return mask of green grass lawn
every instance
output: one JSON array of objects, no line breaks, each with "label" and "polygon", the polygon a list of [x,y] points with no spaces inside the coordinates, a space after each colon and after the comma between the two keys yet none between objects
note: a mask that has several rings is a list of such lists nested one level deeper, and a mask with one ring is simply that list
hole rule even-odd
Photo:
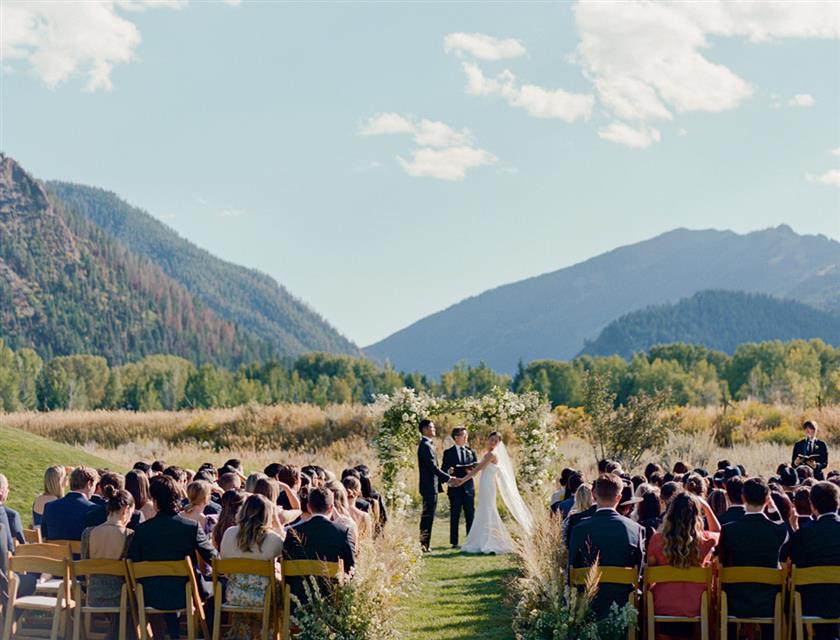
[{"label": "green grass lawn", "polygon": [[[509,640],[514,637],[511,630],[512,604],[508,601],[505,583],[514,574],[515,562],[511,556],[488,556],[463,554],[449,546],[449,518],[438,517],[434,526],[432,543],[433,553],[425,556],[419,593],[415,595],[400,619],[400,628],[409,640]],[[462,525],[461,542],[466,537]]]},{"label": "green grass lawn", "polygon": [[46,468],[56,464],[72,466],[84,464],[99,468],[111,466],[106,460],[86,453],[79,448],[59,443],[15,429],[0,426],[0,472],[8,478],[10,486],[9,506],[20,512],[24,526],[28,526],[31,518],[31,508],[34,498],[43,490],[43,478]]}]

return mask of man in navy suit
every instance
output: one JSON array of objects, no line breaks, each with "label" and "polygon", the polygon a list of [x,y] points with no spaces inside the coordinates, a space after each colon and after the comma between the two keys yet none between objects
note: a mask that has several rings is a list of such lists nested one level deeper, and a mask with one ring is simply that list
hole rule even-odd
[{"label": "man in navy suit", "polygon": [[90,511],[96,508],[96,504],[90,500],[99,478],[96,470],[89,467],[82,466],[74,469],[70,476],[68,494],[45,505],[41,528],[43,540],[79,540],[86,525],[86,517]]},{"label": "man in navy suit", "polygon": [[430,419],[422,419],[419,424],[421,438],[418,447],[419,489],[422,499],[422,508],[420,524],[420,541],[424,552],[429,552],[432,529],[437,503],[438,494],[443,492],[442,484],[450,481],[451,477],[438,466],[436,450],[432,439],[436,434],[436,427]]},{"label": "man in navy suit", "polygon": [[[623,481],[614,474],[604,473],[599,476],[593,487],[597,509],[592,516],[581,521],[572,531],[569,552],[569,564],[575,568],[590,567],[597,561],[601,566],[632,567],[639,569],[644,555],[644,530],[640,525],[619,514],[616,509],[622,498]],[[620,607],[626,603],[632,586],[603,584],[592,602],[592,610],[598,618],[606,617],[614,601]]]},{"label": "man in navy suit", "polygon": [[14,553],[14,541],[16,540],[21,543],[25,542],[20,514],[6,505],[9,493],[9,484],[7,479],[4,475],[0,474],[0,524],[4,525],[7,548]]},{"label": "man in navy suit", "polygon": [[[474,481],[471,479],[456,488],[450,484],[447,491],[450,503],[450,542],[453,547],[457,547],[459,540],[459,528],[461,512],[463,510],[466,523],[466,531],[468,535],[473,523],[475,508],[475,492]],[[468,446],[468,430],[463,427],[457,427],[452,430],[452,437],[456,444],[444,451],[442,467],[451,475],[460,479],[466,476],[470,469],[477,464],[477,456],[475,451]]]}]

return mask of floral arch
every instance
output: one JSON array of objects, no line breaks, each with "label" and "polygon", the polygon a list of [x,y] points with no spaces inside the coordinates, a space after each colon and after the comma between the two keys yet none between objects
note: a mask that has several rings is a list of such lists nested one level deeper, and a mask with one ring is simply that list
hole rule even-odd
[{"label": "floral arch", "polygon": [[402,471],[414,467],[414,459],[419,436],[418,425],[421,419],[445,415],[456,415],[471,430],[485,431],[500,430],[507,424],[511,427],[519,445],[518,468],[519,479],[527,486],[538,488],[548,479],[548,466],[557,447],[556,435],[551,424],[551,406],[535,392],[520,394],[496,388],[486,395],[455,400],[434,396],[408,388],[403,388],[390,395],[377,396],[376,405],[382,416],[375,439],[383,486],[388,502],[398,510],[406,508],[410,501]]}]

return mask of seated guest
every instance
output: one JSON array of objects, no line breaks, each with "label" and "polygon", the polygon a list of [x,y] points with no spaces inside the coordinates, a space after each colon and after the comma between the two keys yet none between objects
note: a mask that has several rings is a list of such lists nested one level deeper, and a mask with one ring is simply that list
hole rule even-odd
[{"label": "seated guest", "polygon": [[80,540],[82,532],[86,527],[86,515],[97,507],[90,499],[99,480],[97,471],[84,465],[76,468],[70,473],[69,492],[60,499],[45,504],[41,528],[43,540]]},{"label": "seated guest", "polygon": [[222,495],[221,502],[222,511],[220,513],[212,533],[212,541],[215,548],[220,549],[223,536],[227,529],[236,524],[239,512],[247,497],[246,492],[239,490],[229,490]]},{"label": "seated guest", "polygon": [[557,489],[552,494],[549,501],[549,505],[553,505],[571,497],[567,489],[567,483],[569,475],[574,471],[568,467],[564,467],[556,481],[557,485]]},{"label": "seated guest", "polygon": [[63,497],[67,478],[67,474],[65,468],[59,465],[52,465],[45,471],[44,480],[44,491],[36,497],[32,507],[32,522],[34,527],[39,527],[43,516],[44,506],[48,503]]},{"label": "seated guest", "polygon": [[[307,509],[310,515],[309,519],[288,528],[284,545],[283,556],[285,560],[318,560],[326,562],[343,562],[344,571],[348,572],[354,567],[356,553],[355,540],[349,527],[331,521],[334,509],[334,495],[329,489],[322,487],[314,487],[309,492],[307,498]],[[303,600],[305,596],[302,579],[289,578],[292,593]]]},{"label": "seated guest", "polygon": [[362,497],[369,502],[378,504],[378,522],[376,526],[377,531],[381,530],[382,526],[384,526],[388,519],[385,501],[382,495],[373,488],[370,478],[370,469],[365,465],[358,465],[354,468],[359,472],[359,477],[362,488]]},{"label": "seated guest", "polygon": [[[130,493],[109,484],[105,486],[104,492],[106,515],[105,523],[84,529],[81,539],[81,559],[101,559],[120,560],[127,557],[129,543],[133,532],[128,525],[135,511],[134,500]],[[117,576],[93,576],[89,579],[87,588],[88,602],[91,606],[114,607],[119,606],[121,588],[124,580]]]},{"label": "seated guest", "polygon": [[277,500],[280,494],[280,487],[277,481],[269,478],[265,478],[257,481],[256,485],[254,489],[254,494],[262,495],[268,499],[273,506],[272,523],[272,528],[277,529],[283,528],[287,523],[284,522],[284,512],[277,504]]},{"label": "seated guest", "polygon": [[743,502],[742,489],[745,480],[738,474],[728,478],[725,482],[725,488],[730,507],[723,513],[718,516],[719,521],[722,526],[740,519],[745,513],[745,508]]},{"label": "seated guest", "polygon": [[217,483],[222,492],[225,492],[231,490],[238,490],[241,488],[242,484],[241,478],[235,473],[226,473],[219,475],[218,483]]},{"label": "seated guest", "polygon": [[682,486],[678,483],[674,481],[667,481],[660,487],[660,499],[664,502],[666,507],[675,496],[683,492]]},{"label": "seated guest", "polygon": [[[261,480],[267,480],[269,479],[267,475],[261,472],[254,472],[249,475],[246,480],[244,489],[246,493],[254,493],[258,482]],[[236,475],[234,474],[225,474],[228,475]]]},{"label": "seated guest", "polygon": [[164,461],[160,460],[155,460],[151,465],[150,471],[151,469],[150,477],[155,477],[153,476],[161,475],[168,465]]},{"label": "seated guest", "polygon": [[728,509],[728,503],[726,494],[723,489],[713,489],[709,494],[707,500],[712,510],[719,519]]},{"label": "seated guest", "polygon": [[[101,503],[97,503],[96,507],[86,514],[85,519],[85,527],[94,527],[106,522],[107,518],[107,504],[109,497],[116,492],[124,489],[125,483],[123,476],[112,472],[104,472],[100,478],[98,486],[100,493]],[[131,515],[128,527],[133,531],[140,523],[144,519],[142,513],[135,509]]]},{"label": "seated guest", "polygon": [[[750,478],[743,483],[742,493],[745,504],[745,516],[723,527],[720,537],[718,553],[721,563],[725,567],[741,566],[779,568],[783,548],[788,538],[787,528],[768,519],[764,513],[770,499],[770,491],[766,482],[759,478]],[[773,617],[775,598],[780,588],[771,585],[751,584],[733,584],[726,586],[730,614],[740,617]],[[772,637],[772,627],[762,626],[762,632]]]},{"label": "seated guest", "polygon": [[662,519],[661,515],[663,506],[658,490],[649,490],[641,495],[642,501],[638,504],[636,513],[638,522],[643,528],[645,532],[645,540],[649,541],[662,524]]},{"label": "seated guest", "polygon": [[133,470],[126,474],[125,481],[125,488],[132,496],[135,502],[135,509],[141,513],[144,521],[153,518],[156,514],[155,508],[149,494],[149,479],[147,474],[141,471]]},{"label": "seated guest", "polygon": [[[210,516],[217,517],[221,509],[219,502],[222,492],[217,484],[217,477],[214,469],[210,467],[202,467],[194,476],[192,482],[203,482],[207,484],[209,488],[209,495],[207,503],[204,507],[203,512],[204,516]],[[188,488],[188,498],[189,496],[189,486]]]},{"label": "seated guest", "polygon": [[[372,506],[371,502],[364,498],[361,493],[361,489],[358,490],[356,499],[351,499],[351,506],[354,505],[359,510],[370,513]],[[354,468],[348,468],[343,471],[341,475],[341,480],[348,492],[348,496],[350,491],[347,485],[344,481],[349,477],[358,481],[361,487],[360,473]]]},{"label": "seated guest", "polygon": [[[273,560],[281,556],[285,534],[284,530],[276,531],[271,528],[274,506],[263,495],[253,494],[246,499],[238,515],[237,524],[227,529],[222,538],[220,550],[220,558],[243,558],[261,560]],[[224,598],[228,603],[240,606],[257,607],[262,605],[268,585],[267,577],[234,574],[229,577]]]},{"label": "seated guest", "polygon": [[[618,514],[616,508],[621,500],[623,485],[622,479],[613,474],[606,473],[599,476],[594,484],[593,491],[597,507],[593,515],[577,524],[571,532],[569,552],[569,563],[573,568],[590,567],[597,561],[602,566],[627,567],[639,568],[644,554],[644,532],[640,525]],[[597,616],[602,617],[606,615],[614,602],[621,606],[627,601],[630,586],[603,584],[592,602],[592,608]]]},{"label": "seated guest", "polygon": [[552,512],[556,513],[559,512],[565,519],[574,505],[575,495],[578,489],[584,482],[584,478],[582,473],[578,471],[574,471],[568,475],[567,486],[570,497],[552,505]]},{"label": "seated guest", "polygon": [[793,503],[796,513],[796,529],[798,530],[812,525],[814,521],[812,514],[810,498],[810,487],[801,487],[795,491]]},{"label": "seated guest", "polygon": [[649,484],[654,474],[662,474],[664,470],[662,466],[655,463],[651,462],[646,465],[644,472],[644,475]]},{"label": "seated guest", "polygon": [[583,484],[579,487],[574,495],[574,504],[570,512],[568,517],[563,519],[561,523],[564,543],[568,546],[571,536],[571,532],[577,524],[586,518],[591,517],[597,509],[590,485]]},{"label": "seated guest", "polygon": [[[361,485],[359,479],[353,476],[347,476],[341,481],[347,493],[347,497],[350,515],[357,527],[360,538],[363,538],[373,533],[373,527],[370,514],[358,507],[361,496]],[[370,504],[365,502],[369,508]]]},{"label": "seated guest", "polygon": [[[690,492],[682,492],[672,499],[664,516],[662,527],[653,536],[649,544],[647,560],[649,566],[670,566],[679,568],[704,567],[710,564],[719,537],[720,525],[710,506],[700,498]],[[699,615],[702,593],[707,589],[704,584],[674,582],[653,585],[654,606],[656,614],[686,617]],[[665,623],[661,633],[676,636],[691,635],[692,631],[682,624]],[[704,517],[708,529],[704,530]]]},{"label": "seated guest", "polygon": [[[823,481],[815,484],[811,489],[810,496],[812,507],[816,520],[812,525],[799,530],[794,536],[792,546],[792,559],[794,566],[802,568],[816,566],[840,566],[840,517],[837,512],[840,507],[840,488],[831,482]],[[813,585],[798,588],[802,598],[804,615],[828,618],[840,618],[840,585]],[[840,625],[819,624],[814,626],[816,638],[837,638],[840,633]]]},{"label": "seated guest", "polygon": [[211,487],[209,483],[204,481],[199,480],[190,483],[187,487],[187,494],[188,504],[181,513],[184,517],[196,522],[205,533],[209,534],[212,530],[215,518],[212,519],[205,515],[204,510],[206,506],[210,503]]},{"label": "seated guest", "polygon": [[[196,555],[209,565],[217,554],[209,539],[196,522],[180,515],[181,493],[176,482],[170,475],[162,475],[154,477],[150,484],[150,493],[158,514],[149,521],[142,523],[137,527],[129,548],[129,557],[133,562],[181,560],[189,556],[193,561],[194,568],[198,566]],[[170,577],[143,578],[144,593],[147,606],[162,609],[184,608],[185,604],[184,578]],[[171,638],[179,638],[179,626],[177,616],[165,614],[165,620]],[[211,587],[198,573],[196,577],[202,600],[208,600],[212,595]],[[212,615],[208,611],[208,619],[212,620]]]},{"label": "seated guest", "polygon": [[324,486],[333,493],[334,499],[334,506],[332,519],[335,523],[349,528],[356,542],[359,540],[359,532],[358,527],[351,515],[347,493],[343,485],[339,482],[333,480],[326,482]]},{"label": "seated guest", "polygon": [[297,510],[301,508],[300,501],[298,494],[301,487],[301,477],[300,470],[296,465],[284,464],[279,467],[277,474],[277,479],[280,483],[281,491],[280,495],[278,499],[278,503],[283,509],[290,510]]},{"label": "seated guest", "polygon": [[705,498],[707,491],[706,492],[707,487],[704,478],[700,475],[696,473],[691,473],[685,478],[684,485],[684,490],[701,498]]},{"label": "seated guest", "polygon": [[14,550],[14,541],[17,540],[20,544],[25,542],[20,514],[6,505],[8,498],[10,489],[8,480],[5,475],[0,474],[0,523],[4,524],[6,528],[6,536],[9,549]]},{"label": "seated guest", "polygon": [[145,474],[148,477],[150,477],[152,473],[152,465],[143,461],[138,461],[133,465],[132,470]]}]

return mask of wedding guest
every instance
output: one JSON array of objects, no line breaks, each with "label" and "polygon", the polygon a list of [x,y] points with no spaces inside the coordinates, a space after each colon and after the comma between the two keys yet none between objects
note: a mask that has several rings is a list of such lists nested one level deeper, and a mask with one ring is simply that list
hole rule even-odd
[{"label": "wedding guest", "polygon": [[254,472],[249,475],[246,480],[244,489],[246,493],[254,493],[258,482],[261,480],[268,480],[268,476],[261,472]]},{"label": "wedding guest", "polygon": [[219,478],[217,483],[220,489],[223,493],[230,490],[239,490],[242,486],[242,480],[239,475],[232,473],[220,473]]},{"label": "wedding guest", "polygon": [[[106,485],[104,491],[106,519],[102,524],[86,528],[81,536],[81,559],[98,559],[121,560],[127,557],[128,549],[133,532],[128,525],[135,511],[135,503],[130,493],[113,485]],[[93,575],[88,582],[87,592],[88,602],[91,606],[112,607],[119,606],[120,592],[123,582],[119,576]]]},{"label": "wedding guest", "polygon": [[365,465],[358,465],[354,468],[359,472],[359,477],[361,484],[363,497],[370,502],[379,506],[373,509],[377,513],[378,521],[374,524],[377,532],[387,523],[388,517],[385,501],[383,496],[373,488],[370,478],[370,469]]},{"label": "wedding guest", "polygon": [[74,469],[70,475],[69,486],[69,492],[60,499],[55,500],[46,504],[41,525],[41,532],[44,540],[80,540],[82,533],[86,526],[85,521],[87,514],[97,506],[90,499],[99,480],[97,471],[91,467],[81,466]]},{"label": "wedding guest", "polygon": [[579,487],[574,495],[574,503],[568,517],[563,519],[561,523],[561,527],[563,534],[563,539],[567,546],[571,536],[571,532],[578,523],[594,514],[597,509],[590,485],[583,484]]},{"label": "wedding guest", "polygon": [[[98,485],[102,502],[97,504],[85,517],[85,527],[95,527],[107,521],[107,502],[110,496],[116,491],[124,490],[125,481],[122,475],[106,471],[101,476]],[[131,516],[128,526],[133,531],[144,519],[141,512],[135,509]]]},{"label": "wedding guest", "polygon": [[[569,555],[570,565],[575,568],[592,566],[596,561],[602,566],[639,567],[643,558],[644,546],[644,532],[640,525],[618,514],[616,509],[621,499],[623,483],[619,477],[606,473],[600,475],[594,484],[593,491],[597,509],[593,515],[577,524],[571,532]],[[631,587],[605,584],[601,586],[592,603],[592,608],[597,616],[605,616],[614,602],[621,606],[626,602]]]},{"label": "wedding guest", "polygon": [[646,465],[644,472],[644,475],[649,483],[654,475],[659,473],[660,477],[664,470],[662,466],[655,463],[651,462]]},{"label": "wedding guest", "polygon": [[301,477],[300,468],[295,465],[289,464],[285,464],[280,466],[277,473],[277,479],[281,484],[282,490],[278,499],[278,504],[284,509],[288,510],[301,508],[298,493],[301,487]]},{"label": "wedding guest", "polygon": [[719,519],[728,509],[728,503],[725,491],[721,489],[713,489],[709,494],[707,500],[714,513]]},{"label": "wedding guest", "polygon": [[344,486],[340,483],[336,481],[328,481],[325,486],[328,490],[332,492],[334,497],[333,522],[348,527],[351,531],[355,541],[359,541],[359,530],[357,525],[350,512],[349,500]]},{"label": "wedding guest", "polygon": [[[779,568],[784,545],[788,539],[788,531],[785,526],[773,522],[766,517],[764,510],[769,504],[770,491],[766,482],[759,478],[750,478],[743,483],[742,492],[745,505],[745,513],[743,517],[723,527],[720,537],[718,553],[721,563],[725,567],[741,566]],[[780,589],[772,585],[748,584],[733,584],[726,586],[730,614],[739,617],[773,617],[775,598]],[[767,638],[772,637],[772,627],[765,626],[761,629]]]},{"label": "wedding guest", "polygon": [[575,495],[579,487],[584,484],[584,475],[579,471],[572,471],[568,477],[566,485],[570,497],[552,505],[552,512],[561,514],[565,519],[574,505]]},{"label": "wedding guest", "polygon": [[797,516],[797,523],[795,528],[798,530],[812,525],[814,521],[812,514],[810,498],[810,487],[802,487],[797,489],[794,495],[794,506]]},{"label": "wedding guest", "polygon": [[212,533],[212,541],[215,548],[220,549],[222,538],[227,529],[235,525],[238,518],[238,514],[248,495],[246,492],[239,490],[230,490],[223,493],[220,504],[222,508]]},{"label": "wedding guest", "polygon": [[660,527],[662,523],[661,512],[662,514],[663,505],[658,490],[652,489],[640,495],[642,500],[637,506],[637,521],[643,528],[645,532],[645,540],[650,541],[654,534]]},{"label": "wedding guest", "polygon": [[278,482],[266,477],[258,480],[254,489],[254,494],[262,495],[268,499],[273,505],[272,516],[273,529],[282,529],[286,524],[282,509],[277,504],[277,500],[280,493],[280,487]]},{"label": "wedding guest", "polygon": [[[204,509],[210,503],[211,489],[209,482],[199,480],[190,483],[187,487],[187,497],[189,502],[182,512],[183,516],[196,522],[205,533],[210,533],[207,526],[208,518],[204,513]],[[211,525],[210,530],[213,530]]]},{"label": "wedding guest", "polygon": [[63,497],[67,479],[67,474],[65,468],[59,465],[54,465],[47,468],[44,475],[44,491],[36,497],[32,507],[32,524],[36,527],[40,527],[43,516],[44,506],[48,503]]},{"label": "wedding guest", "polygon": [[[840,517],[837,512],[840,507],[840,488],[831,482],[822,481],[817,483],[811,488],[810,495],[812,507],[816,520],[812,525],[799,530],[794,536],[792,546],[792,560],[794,565],[801,568],[816,566],[840,566]],[[799,587],[802,598],[804,615],[828,618],[840,618],[840,585],[814,585]],[[840,633],[840,625],[821,624],[814,625],[815,637],[819,639],[837,638]]]},{"label": "wedding guest", "polygon": [[742,490],[744,482],[743,477],[739,474],[735,475],[725,480],[725,489],[729,504],[728,509],[722,514],[718,515],[719,521],[722,526],[735,521],[743,517],[745,513],[745,508],[743,502]]},{"label": "wedding guest", "polygon": [[132,496],[135,503],[135,507],[143,516],[143,520],[148,520],[154,517],[156,513],[153,503],[150,498],[149,491],[149,478],[147,474],[140,470],[132,470],[127,473],[125,479],[125,488]]},{"label": "wedding guest", "polygon": [[132,470],[134,471],[141,472],[148,477],[152,476],[152,465],[143,461],[138,461],[133,465]]},{"label": "wedding guest", "polygon": [[151,477],[158,476],[156,475],[161,475],[168,465],[164,461],[160,460],[155,460],[151,465]]},{"label": "wedding guest", "polygon": [[8,480],[5,475],[0,474],[0,522],[7,528],[6,533],[7,543],[10,549],[14,550],[14,539],[20,543],[24,543],[23,527],[21,518],[19,513],[6,505],[9,496],[10,488]]},{"label": "wedding guest", "polygon": [[[675,496],[671,501],[665,514],[661,528],[653,535],[648,548],[647,561],[649,566],[666,565],[679,568],[698,566],[704,567],[709,565],[719,538],[720,525],[710,505],[694,494],[686,491]],[[699,615],[701,595],[707,588],[704,584],[674,582],[652,585],[655,614],[686,617]],[[663,627],[662,634],[681,636],[691,635],[691,629],[680,623],[665,623]],[[704,518],[708,529],[704,530]]]},{"label": "wedding guest", "polygon": [[350,514],[356,525],[360,539],[372,534],[373,530],[372,522],[370,514],[362,510],[358,506],[358,501],[361,496],[361,484],[358,478],[353,476],[348,476],[343,479],[342,483],[347,493],[347,497]]}]

